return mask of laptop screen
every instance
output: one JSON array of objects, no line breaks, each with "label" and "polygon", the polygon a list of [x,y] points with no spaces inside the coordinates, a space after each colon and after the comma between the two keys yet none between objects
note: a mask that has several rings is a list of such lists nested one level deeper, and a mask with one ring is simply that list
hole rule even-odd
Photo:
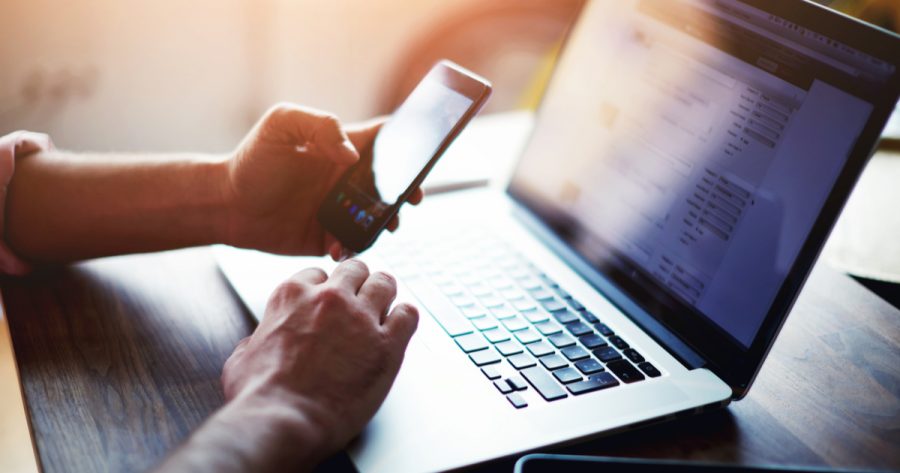
[{"label": "laptop screen", "polygon": [[708,325],[714,333],[743,350],[750,348],[879,99],[895,67],[816,31],[738,1],[631,0],[588,3],[572,35],[542,104],[535,131],[513,177],[510,193],[526,203],[559,237],[646,312]]}]

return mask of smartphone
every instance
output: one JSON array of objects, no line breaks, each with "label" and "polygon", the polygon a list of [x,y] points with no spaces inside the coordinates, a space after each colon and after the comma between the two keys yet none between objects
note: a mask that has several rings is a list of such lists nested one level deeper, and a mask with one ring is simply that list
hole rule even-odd
[{"label": "smartphone", "polygon": [[516,463],[513,473],[555,473],[559,472],[576,473],[743,473],[867,473],[862,470],[846,470],[827,467],[763,466],[753,466],[680,460],[660,460],[652,459],[546,454],[531,454],[520,458]]},{"label": "smartphone", "polygon": [[371,151],[361,150],[360,160],[346,171],[326,197],[318,211],[318,219],[325,229],[340,241],[344,247],[358,253],[371,246],[399,209],[421,183],[437,161],[471,119],[475,116],[490,96],[491,86],[488,81],[447,60],[442,60],[432,68],[382,127],[375,139]]}]

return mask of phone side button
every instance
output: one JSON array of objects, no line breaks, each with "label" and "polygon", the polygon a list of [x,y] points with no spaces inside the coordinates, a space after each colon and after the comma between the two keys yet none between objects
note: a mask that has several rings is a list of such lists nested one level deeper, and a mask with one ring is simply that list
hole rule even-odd
[{"label": "phone side button", "polygon": [[439,290],[430,283],[420,278],[409,280],[404,280],[405,284],[422,304],[424,308],[441,326],[451,337],[455,337],[473,332],[473,326],[462,314],[457,307],[450,302]]}]

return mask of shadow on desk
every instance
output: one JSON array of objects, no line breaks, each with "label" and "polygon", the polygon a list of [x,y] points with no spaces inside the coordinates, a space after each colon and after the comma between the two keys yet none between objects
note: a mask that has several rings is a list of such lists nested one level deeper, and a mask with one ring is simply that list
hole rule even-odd
[{"label": "shadow on desk", "polygon": [[[34,435],[44,471],[139,471],[152,467],[224,402],[219,380],[222,365],[238,341],[252,331],[252,325],[207,253],[180,252],[101,260],[59,270],[42,272],[22,279],[5,279],[2,283],[13,338]],[[201,274],[185,270],[200,262],[207,270]]]}]

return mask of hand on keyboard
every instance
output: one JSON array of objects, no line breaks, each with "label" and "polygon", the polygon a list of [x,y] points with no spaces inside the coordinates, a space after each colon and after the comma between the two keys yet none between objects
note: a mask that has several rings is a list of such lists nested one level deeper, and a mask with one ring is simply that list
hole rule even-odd
[{"label": "hand on keyboard", "polygon": [[264,317],[254,334],[242,341],[226,363],[222,378],[228,400],[257,399],[255,406],[260,409],[272,409],[297,413],[301,429],[294,436],[297,445],[308,444],[319,455],[325,455],[342,447],[365,426],[384,399],[398,371],[407,345],[417,325],[417,309],[406,304],[399,304],[388,315],[388,310],[397,293],[394,277],[381,273],[370,273],[365,264],[355,259],[340,263],[330,277],[319,269],[308,269],[298,273],[279,287],[271,297]]}]

